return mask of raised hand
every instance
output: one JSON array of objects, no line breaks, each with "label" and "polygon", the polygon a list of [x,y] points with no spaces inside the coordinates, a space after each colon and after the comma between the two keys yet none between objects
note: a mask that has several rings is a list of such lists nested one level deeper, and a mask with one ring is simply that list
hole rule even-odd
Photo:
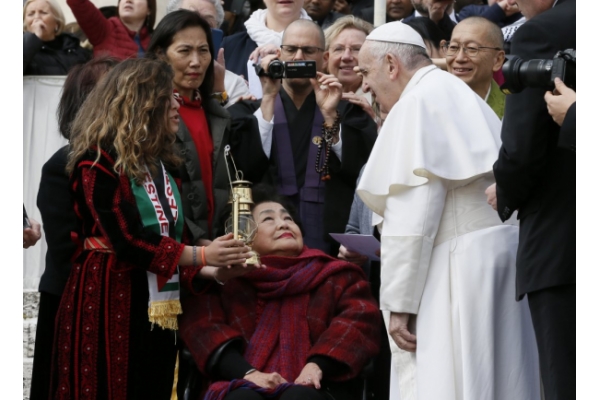
[{"label": "raised hand", "polygon": [[342,85],[334,75],[327,75],[317,71],[317,77],[309,79],[314,90],[318,107],[319,107],[327,125],[333,125],[337,114],[337,107],[342,97]]}]

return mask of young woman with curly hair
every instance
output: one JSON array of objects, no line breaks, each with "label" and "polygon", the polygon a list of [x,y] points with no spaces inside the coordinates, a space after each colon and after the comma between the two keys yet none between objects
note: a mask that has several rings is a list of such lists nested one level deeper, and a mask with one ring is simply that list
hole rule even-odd
[{"label": "young woman with curly hair", "polygon": [[74,258],[73,267],[62,298],[56,321],[57,350],[53,364],[53,397],[59,399],[170,399],[177,353],[176,343],[177,315],[181,313],[179,284],[194,294],[202,290],[197,279],[207,275],[205,265],[220,266],[243,263],[250,254],[242,242],[224,236],[205,248],[183,245],[184,221],[177,182],[172,174],[179,162],[173,146],[179,122],[179,105],[172,95],[173,72],[166,63],[145,59],[129,59],[116,66],[89,95],[72,125],[72,131],[78,133],[72,138],[67,169],[71,173],[70,188],[78,224],[76,240],[79,244]]}]

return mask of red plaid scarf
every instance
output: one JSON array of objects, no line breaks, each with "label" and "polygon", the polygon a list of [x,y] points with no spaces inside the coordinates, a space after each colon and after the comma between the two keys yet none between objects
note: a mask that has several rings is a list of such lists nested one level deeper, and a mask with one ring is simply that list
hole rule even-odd
[{"label": "red plaid scarf", "polygon": [[[248,345],[244,357],[255,368],[264,373],[277,372],[289,382],[293,382],[298,376],[305,365],[311,346],[307,316],[310,293],[322,284],[332,275],[348,269],[352,269],[363,272],[358,266],[331,257],[319,250],[305,248],[298,257],[261,256],[261,262],[268,268],[254,271],[244,277],[256,290],[258,299],[264,300],[266,304],[256,329]],[[217,382],[211,386],[205,399],[218,399],[230,391],[231,385],[227,382]]]}]

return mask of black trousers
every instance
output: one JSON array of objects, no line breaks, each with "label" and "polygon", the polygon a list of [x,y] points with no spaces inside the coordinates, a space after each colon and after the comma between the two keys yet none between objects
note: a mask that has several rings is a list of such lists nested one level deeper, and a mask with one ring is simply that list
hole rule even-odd
[{"label": "black trousers", "polygon": [[[331,400],[334,399],[322,391],[319,391],[314,388],[301,386],[293,386],[288,389],[281,395],[280,400]],[[265,398],[258,393],[247,389],[237,389],[227,395],[223,400],[264,400]]]},{"label": "black trousers", "polygon": [[52,361],[52,354],[54,343],[54,339],[55,321],[61,298],[62,297],[44,292],[40,292],[40,297],[34,354],[30,398],[32,400],[36,400],[41,399],[46,400],[49,398],[50,386],[50,376]]},{"label": "black trousers", "polygon": [[571,284],[541,290],[527,294],[538,347],[541,373],[546,400],[563,400],[576,398],[576,284]]}]

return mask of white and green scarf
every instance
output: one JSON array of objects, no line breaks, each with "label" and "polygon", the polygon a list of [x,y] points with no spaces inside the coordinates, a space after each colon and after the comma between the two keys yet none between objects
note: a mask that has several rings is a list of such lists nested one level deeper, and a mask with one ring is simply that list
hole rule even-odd
[{"label": "white and green scarf", "polygon": [[[161,163],[162,173],[158,179],[162,180],[164,187],[159,190],[147,168],[143,185],[138,185],[132,178],[131,185],[142,220],[143,226],[163,235],[171,237],[181,243],[184,221],[183,216],[180,212],[181,198],[175,182]],[[180,300],[179,267],[170,280],[147,271],[149,298],[148,312],[150,321],[152,325],[156,324],[165,329],[178,330],[177,315],[182,313]],[[164,210],[163,204],[168,204],[170,210]]]}]

